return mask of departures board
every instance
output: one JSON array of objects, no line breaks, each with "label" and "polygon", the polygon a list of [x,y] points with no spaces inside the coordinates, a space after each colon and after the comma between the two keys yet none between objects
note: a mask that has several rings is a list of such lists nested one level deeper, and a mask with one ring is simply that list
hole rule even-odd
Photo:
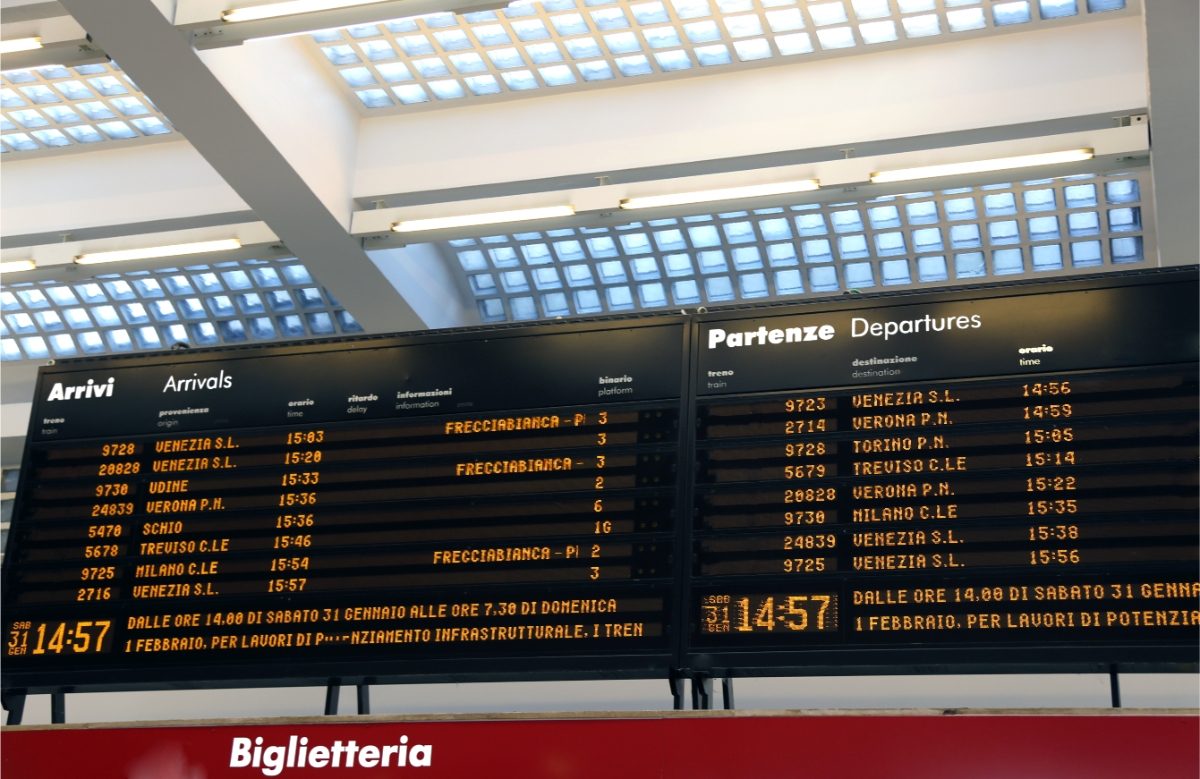
[{"label": "departures board", "polygon": [[703,318],[696,332],[695,476],[687,665],[718,672],[957,663],[996,665],[1194,660],[1200,627],[1197,517],[1197,288],[1192,275],[1185,281],[1084,288],[1031,287],[890,302],[876,301],[766,316],[763,312]]},{"label": "departures board", "polygon": [[994,289],[838,299],[787,307],[72,361],[41,369],[3,572],[3,688],[24,691],[354,682],[641,677],[1031,666],[1047,669],[1102,665],[1167,669],[1194,664],[1200,630],[1197,517],[1197,288],[1195,272],[1160,272]]}]

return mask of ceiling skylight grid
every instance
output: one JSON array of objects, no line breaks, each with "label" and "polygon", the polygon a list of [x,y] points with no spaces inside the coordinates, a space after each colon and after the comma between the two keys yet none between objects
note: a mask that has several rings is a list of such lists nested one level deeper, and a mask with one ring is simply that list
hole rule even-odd
[{"label": "ceiling skylight grid", "polygon": [[54,65],[25,70],[3,71],[0,87],[0,152],[22,152],[86,146],[112,141],[124,141],[169,134],[173,131],[167,119],[115,63],[100,63],[70,67]]},{"label": "ceiling skylight grid", "polygon": [[850,291],[979,283],[1138,267],[1151,253],[1145,226],[1151,215],[1141,193],[1149,191],[1148,172],[1084,175],[887,196],[864,201],[809,204],[634,222],[612,227],[553,229],[452,240],[443,246],[474,296],[483,322],[504,322],[749,302],[768,302]]},{"label": "ceiling skylight grid", "polygon": [[0,356],[3,360],[44,359],[167,349],[181,343],[195,347],[227,345],[361,333],[363,328],[330,294],[316,283],[304,266],[296,260],[273,261],[247,260],[132,272],[101,274],[83,281],[6,283],[0,291]]},{"label": "ceiling skylight grid", "polygon": [[744,63],[783,62],[871,50],[892,45],[918,44],[1007,29],[1025,29],[1124,9],[1137,0],[537,0],[519,0],[502,9],[457,15],[446,12],[322,31],[311,36],[312,43],[365,109],[397,109],[454,105],[458,101],[534,92],[548,88],[585,87],[635,78],[705,71]]}]

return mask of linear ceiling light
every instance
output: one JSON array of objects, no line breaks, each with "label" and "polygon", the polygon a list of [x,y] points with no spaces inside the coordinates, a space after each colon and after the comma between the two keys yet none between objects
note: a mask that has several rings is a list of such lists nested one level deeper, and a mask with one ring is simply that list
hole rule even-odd
[{"label": "linear ceiling light", "polygon": [[672,206],[726,200],[798,193],[817,190],[820,183],[815,179],[800,180],[774,183],[768,183],[663,195],[642,196],[623,199],[620,204],[621,209],[636,209]]},{"label": "linear ceiling light", "polygon": [[472,226],[557,217],[574,216],[575,208],[569,205],[552,206],[506,211],[399,221],[390,228],[396,232],[410,232]]},{"label": "linear ceiling light", "polygon": [[4,40],[0,41],[0,54],[6,54],[41,49],[43,45],[40,37],[28,37],[23,38]]},{"label": "linear ceiling light", "polygon": [[383,0],[284,0],[282,1],[232,9],[222,13],[221,17],[224,22],[238,22],[259,20],[319,11],[366,5],[380,2]]},{"label": "linear ceiling light", "polygon": [[241,247],[241,242],[237,239],[222,239],[216,240],[144,248],[85,253],[75,257],[75,263],[84,265],[133,260],[161,258],[237,249]]},{"label": "linear ceiling light", "polygon": [[888,183],[961,174],[979,173],[1062,163],[1085,161],[1093,158],[1094,151],[1091,147],[1071,150],[958,163],[952,163],[873,173],[870,178],[872,183]]},{"label": "linear ceiling light", "polygon": [[32,270],[36,268],[36,263],[32,260],[18,260],[14,261],[0,262],[0,273],[6,273]]}]

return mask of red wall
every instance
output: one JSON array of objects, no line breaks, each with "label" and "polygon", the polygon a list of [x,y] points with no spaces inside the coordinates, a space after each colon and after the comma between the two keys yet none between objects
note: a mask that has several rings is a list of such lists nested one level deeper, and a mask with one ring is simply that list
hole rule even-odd
[{"label": "red wall", "polygon": [[904,714],[886,715],[822,714],[777,716],[718,712],[699,715],[634,715],[629,718],[394,720],[377,718],[131,727],[50,726],[6,728],[0,736],[0,771],[5,779],[212,779],[264,777],[271,767],[230,767],[233,739],[263,739],[264,746],[287,745],[291,736],[308,738],[308,748],[353,740],[357,746],[399,746],[401,736],[431,747],[428,767],[282,768],[281,777],[382,777],[554,779],[647,778],[658,779],[1040,779],[1194,779],[1200,770],[1200,720],[1193,716],[1117,714],[1025,715],[975,714],[943,715]]}]

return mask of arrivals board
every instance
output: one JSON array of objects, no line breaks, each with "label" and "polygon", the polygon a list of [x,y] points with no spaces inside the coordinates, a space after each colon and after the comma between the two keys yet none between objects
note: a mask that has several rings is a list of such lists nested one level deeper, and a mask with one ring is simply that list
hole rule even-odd
[{"label": "arrivals board", "polygon": [[4,562],[5,686],[63,685],[132,687],[166,684],[293,679],[538,675],[666,674],[673,647],[673,548],[684,324],[663,323],[502,331],[481,335],[374,340],[323,346],[75,363],[42,371],[11,543]]},{"label": "arrivals board", "polygon": [[3,689],[21,691],[391,681],[590,678],[974,668],[1184,667],[1195,662],[1200,622],[1197,568],[1197,289],[1195,272],[1163,272],[981,290],[839,298],[763,309],[68,361],[41,369],[3,572]]},{"label": "arrivals board", "polygon": [[708,316],[696,332],[696,468],[687,664],[722,669],[937,663],[1038,663],[1193,658],[1200,621],[1197,569],[1197,291],[1193,282],[1050,291],[1043,287],[885,303],[878,301],[772,315]]}]

